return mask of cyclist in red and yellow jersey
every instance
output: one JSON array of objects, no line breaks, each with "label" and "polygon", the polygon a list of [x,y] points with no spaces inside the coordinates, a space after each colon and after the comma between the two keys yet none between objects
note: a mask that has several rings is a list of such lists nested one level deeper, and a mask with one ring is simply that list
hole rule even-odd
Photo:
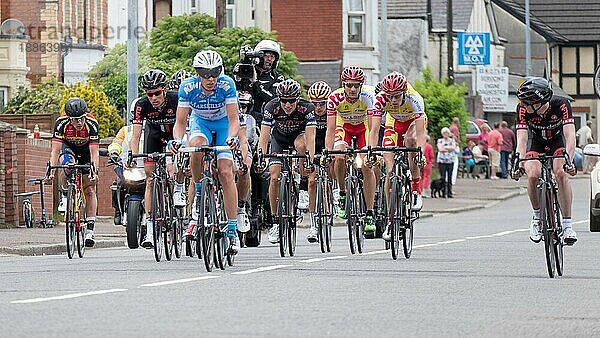
[{"label": "cyclist in red and yellow jersey", "polygon": [[[341,75],[341,79],[343,87],[336,90],[330,95],[327,104],[327,122],[326,145],[327,149],[344,150],[351,146],[352,137],[356,137],[356,148],[360,149],[368,146],[368,140],[372,138],[370,134],[371,126],[371,117],[374,101],[374,93],[372,89],[364,85],[365,77],[363,70],[357,67],[351,66],[344,69]],[[364,232],[375,232],[375,226],[373,210],[376,181],[373,170],[369,165],[363,165],[361,169],[364,177],[364,191],[367,208],[364,228]],[[346,173],[345,156],[336,156],[334,167],[340,190],[338,214],[339,218],[346,218],[345,202],[346,196],[344,177]]]},{"label": "cyclist in red and yellow jersey", "polygon": [[[425,124],[426,118],[423,100],[419,93],[414,90],[403,75],[397,72],[391,72],[381,82],[382,91],[375,97],[375,106],[373,114],[373,122],[376,132],[373,136],[377,138],[381,118],[385,113],[385,128],[382,146],[400,146],[425,148],[426,137],[425,132]],[[414,161],[415,153],[410,153],[409,167],[412,176],[413,206],[414,210],[420,210],[422,206],[419,165]],[[387,168],[393,168],[393,153],[384,153],[384,156]],[[387,228],[383,235],[384,239],[389,238]],[[388,179],[386,186],[390,184]],[[371,141],[376,142],[376,138]]]}]

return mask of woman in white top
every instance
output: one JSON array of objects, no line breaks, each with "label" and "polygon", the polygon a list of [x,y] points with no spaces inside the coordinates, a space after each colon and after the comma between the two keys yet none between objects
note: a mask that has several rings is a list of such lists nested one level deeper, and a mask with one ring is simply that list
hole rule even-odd
[{"label": "woman in white top", "polygon": [[456,144],[453,138],[449,137],[451,133],[448,127],[444,127],[441,131],[443,137],[437,140],[437,147],[438,151],[437,160],[441,178],[445,180],[445,188],[443,193],[444,197],[453,198],[452,189],[452,174],[454,162],[456,159]]}]

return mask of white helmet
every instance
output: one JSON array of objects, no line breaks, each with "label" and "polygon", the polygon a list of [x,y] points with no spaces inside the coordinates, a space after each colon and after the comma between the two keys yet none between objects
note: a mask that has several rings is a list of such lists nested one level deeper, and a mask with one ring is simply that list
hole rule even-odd
[{"label": "white helmet", "polygon": [[218,52],[211,50],[206,50],[200,52],[196,54],[193,60],[193,68],[203,68],[210,69],[218,67],[223,65],[223,61],[221,57]]},{"label": "white helmet", "polygon": [[256,52],[271,52],[275,54],[275,60],[272,68],[274,69],[277,68],[277,65],[280,58],[281,53],[281,49],[279,44],[276,42],[272,40],[261,40],[256,46],[254,50]]}]

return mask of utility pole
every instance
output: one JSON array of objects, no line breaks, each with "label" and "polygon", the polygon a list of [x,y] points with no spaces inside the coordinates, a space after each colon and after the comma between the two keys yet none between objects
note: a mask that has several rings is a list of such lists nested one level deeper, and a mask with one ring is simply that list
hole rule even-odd
[{"label": "utility pole", "polygon": [[128,0],[128,31],[127,54],[127,104],[126,111],[123,113],[128,125],[130,122],[127,118],[128,112],[132,102],[138,97],[138,38],[137,34],[138,28],[138,0]]},{"label": "utility pole", "polygon": [[215,0],[216,10],[216,31],[217,33],[221,32],[222,29],[226,27],[226,0]]},{"label": "utility pole", "polygon": [[446,25],[447,29],[446,39],[447,45],[447,58],[448,80],[449,85],[454,83],[454,74],[453,65],[454,61],[453,56],[453,21],[452,0],[447,0],[447,21]]},{"label": "utility pole", "polygon": [[525,36],[525,74],[526,78],[530,77],[531,73],[531,46],[530,23],[530,6],[529,0],[525,0],[525,21],[526,25]]},{"label": "utility pole", "polygon": [[381,76],[382,78],[388,74],[389,61],[388,54],[388,39],[387,8],[387,0],[381,0],[381,45],[380,43],[381,49],[381,58],[382,62],[381,67]]}]

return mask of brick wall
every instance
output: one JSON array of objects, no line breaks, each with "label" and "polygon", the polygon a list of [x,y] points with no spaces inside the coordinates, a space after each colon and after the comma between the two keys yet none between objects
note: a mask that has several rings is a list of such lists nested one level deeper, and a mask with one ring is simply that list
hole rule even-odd
[{"label": "brick wall", "polygon": [[32,131],[37,123],[41,131],[50,133],[53,131],[54,123],[58,117],[58,114],[34,114],[12,115],[6,114],[4,115],[0,115],[0,121],[17,126],[17,127],[26,129]]},{"label": "brick wall", "polygon": [[278,0],[271,0],[271,29],[277,32],[279,41],[283,43],[286,50],[294,51],[299,60],[304,61],[333,60],[342,60],[342,0],[306,0],[300,1]]}]

